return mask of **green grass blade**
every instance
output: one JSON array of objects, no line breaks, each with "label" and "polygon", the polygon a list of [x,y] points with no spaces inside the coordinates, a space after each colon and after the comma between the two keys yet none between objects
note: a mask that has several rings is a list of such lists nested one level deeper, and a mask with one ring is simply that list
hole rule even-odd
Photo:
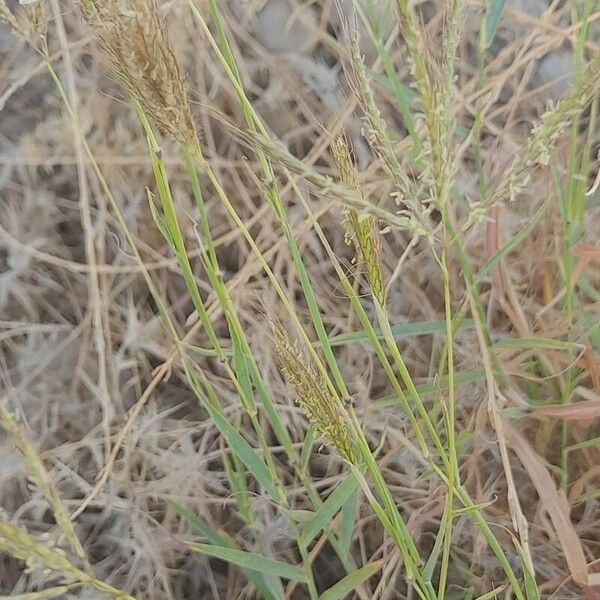
[{"label": "green grass blade", "polygon": [[449,517],[449,512],[448,505],[446,505],[434,544],[429,556],[423,569],[423,576],[427,581],[432,581],[436,567],[439,563],[439,559],[443,548],[445,537],[447,532],[445,526]]},{"label": "green grass blade", "polygon": [[501,597],[500,594],[506,590],[506,585],[501,585],[478,597],[474,600],[496,600]]},{"label": "green grass blade", "polygon": [[524,350],[537,349],[545,349],[561,351],[574,351],[575,343],[567,341],[538,337],[524,337],[520,338],[509,338],[493,343],[494,348],[520,349]]},{"label": "green grass blade", "polygon": [[[178,515],[186,521],[196,530],[202,535],[214,546],[219,546],[236,549],[237,547],[234,541],[228,535],[223,532],[216,532],[199,516],[194,514],[176,502],[172,501],[168,501],[169,504]],[[280,581],[281,593],[273,593],[273,582],[267,583],[264,574],[251,569],[241,568],[242,571],[248,579],[264,597],[270,600],[283,600],[284,597],[283,588]]]},{"label": "green grass blade", "polygon": [[250,372],[251,367],[249,365],[250,359],[235,328],[230,328],[230,334],[233,347],[233,356],[234,370],[238,384],[241,390],[240,397],[245,409],[249,414],[254,415],[257,413],[256,407],[253,401],[253,393]]},{"label": "green grass blade", "polygon": [[[248,527],[254,527],[256,520],[251,507],[249,494],[247,486],[247,472],[245,466],[234,452],[230,456],[224,447],[221,453],[222,457],[223,465],[229,481],[231,491],[235,498],[239,511],[241,517]],[[236,427],[241,429],[241,420],[239,415],[236,420]]]},{"label": "green grass blade", "polygon": [[[440,320],[436,321],[428,321],[408,323],[400,323],[396,324],[391,327],[392,332],[395,339],[439,333],[443,333],[445,329],[445,321]],[[365,329],[347,334],[341,334],[330,338],[330,345],[334,347],[347,345],[351,343],[362,342],[367,342],[372,338]],[[473,327],[473,321],[466,319],[460,325],[459,329],[469,329]],[[383,332],[378,328],[373,328],[378,339],[384,339]]]},{"label": "green grass blade", "polygon": [[235,544],[227,534],[223,533],[217,533],[208,525],[204,519],[188,510],[180,504],[171,500],[167,500],[167,502],[172,509],[202,535],[213,545],[220,545],[230,547],[235,547]]},{"label": "green grass blade", "polygon": [[217,400],[216,393],[207,385],[203,385],[187,360],[184,365],[191,386],[195,393],[202,401],[215,425],[231,449],[244,464],[259,483],[273,499],[282,501],[286,499],[271,477],[271,473],[263,460],[257,455],[255,451],[234,426],[227,420]]},{"label": "green grass blade", "polygon": [[[448,388],[448,377],[444,376],[433,381],[417,385],[416,388],[421,398],[424,398],[433,395]],[[485,379],[485,370],[482,368],[467,371],[455,373],[454,378],[454,386],[464,385]],[[368,406],[372,410],[379,410],[401,404],[397,394],[391,394],[373,402]]]},{"label": "green grass blade", "polygon": [[264,489],[268,492],[271,497],[275,499],[279,498],[280,494],[278,489],[272,480],[270,473],[266,465],[257,455],[254,449],[241,435],[238,431],[224,416],[220,411],[209,409],[210,415],[218,429],[225,439],[231,449],[246,466]]},{"label": "green grass blade", "polygon": [[302,533],[302,541],[307,546],[313,539],[324,527],[328,526],[333,517],[358,487],[358,482],[352,474],[348,474],[342,483],[338,485],[321,506],[312,520],[304,526]]},{"label": "green grass blade", "polygon": [[491,256],[486,261],[479,271],[475,276],[475,283],[481,282],[499,262],[503,258],[516,248],[532,231],[539,222],[545,213],[549,202],[545,200],[527,222],[525,226],[512,236],[510,240],[500,248]]},{"label": "green grass blade", "polygon": [[505,0],[490,0],[486,12],[485,19],[483,23],[484,30],[483,33],[483,43],[484,49],[488,49],[491,45],[495,37],[501,18],[505,3]]},{"label": "green grass blade", "polygon": [[585,334],[590,340],[594,346],[597,352],[600,353],[600,320],[591,318],[590,316],[583,314],[581,321],[585,328]]},{"label": "green grass blade", "polygon": [[235,565],[241,568],[250,569],[268,575],[276,575],[283,578],[300,582],[305,583],[309,580],[304,571],[296,566],[263,556],[258,554],[227,547],[196,543],[188,543],[190,549],[205,555],[222,560]]},{"label": "green grass blade", "polygon": [[350,573],[334,585],[319,596],[319,600],[340,600],[344,598],[353,591],[361,584],[365,582],[382,568],[383,564],[383,559],[376,562],[368,564]]},{"label": "green grass blade", "polygon": [[309,462],[312,455],[313,448],[316,438],[317,433],[316,432],[315,426],[311,424],[308,428],[304,438],[302,449],[300,457],[300,469],[302,473],[308,474]]},{"label": "green grass blade", "polygon": [[353,537],[355,523],[358,516],[359,506],[359,490],[355,489],[350,495],[341,507],[340,515],[340,521],[339,534],[338,536],[340,548],[347,555],[349,555]]}]

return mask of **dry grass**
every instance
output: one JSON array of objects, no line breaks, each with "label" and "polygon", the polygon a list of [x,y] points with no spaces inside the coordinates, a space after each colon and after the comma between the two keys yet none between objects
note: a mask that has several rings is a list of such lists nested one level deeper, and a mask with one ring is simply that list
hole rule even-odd
[{"label": "dry grass", "polygon": [[[103,13],[122,4],[112,0],[86,20],[76,4],[47,2],[45,19],[16,7],[14,21],[0,29],[0,310],[0,594],[13,596],[49,589],[47,597],[96,598],[123,590],[137,599],[256,598],[256,585],[241,568],[190,550],[189,542],[208,541],[181,518],[171,501],[202,517],[222,542],[293,565],[313,565],[314,585],[290,581],[283,597],[303,599],[326,590],[356,566],[373,565],[373,576],[348,598],[417,598],[406,575],[411,548],[403,556],[376,512],[387,500],[363,485],[305,551],[297,548],[304,518],[345,479],[348,469],[343,459],[312,433],[297,401],[308,372],[327,390],[326,373],[338,384],[327,360],[324,375],[308,361],[289,388],[278,367],[266,311],[315,341],[319,335],[285,231],[296,241],[328,338],[361,332],[364,327],[338,274],[346,274],[367,315],[379,328],[383,306],[391,324],[434,323],[435,332],[396,336],[399,352],[441,436],[452,411],[459,476],[522,581],[521,565],[533,563],[539,598],[599,598],[600,518],[598,421],[600,397],[600,193],[587,196],[584,211],[565,216],[592,186],[598,170],[597,99],[599,68],[569,100],[576,109],[583,93],[594,97],[574,126],[563,116],[527,145],[526,139],[568,80],[548,81],[542,68],[552,56],[571,56],[579,31],[570,8],[590,11],[590,33],[582,45],[585,61],[598,61],[600,7],[595,2],[506,4],[496,38],[485,54],[483,76],[477,65],[482,8],[480,2],[464,1],[455,78],[450,84],[448,115],[460,122],[451,163],[435,170],[437,148],[416,149],[415,140],[428,140],[426,114],[407,124],[398,107],[398,89],[362,24],[359,42],[341,25],[335,1],[293,2],[298,20],[286,36],[303,40],[302,52],[283,54],[253,19],[260,2],[219,2],[239,74],[256,113],[299,164],[248,124],[248,114],[213,50],[182,0],[160,2],[160,19],[154,28],[137,13]],[[419,551],[427,557],[445,520],[449,482],[434,471],[367,334],[332,344],[347,395],[332,411],[359,421],[376,463]],[[182,275],[181,261],[157,228],[148,207],[146,187],[159,198],[145,134],[105,51],[122,66],[127,91],[147,99],[142,108],[165,135],[160,146],[189,263],[213,331],[207,334]],[[467,600],[498,588],[496,598],[510,597],[506,577],[468,510],[455,511],[444,598]],[[253,416],[230,340],[240,326],[291,444],[282,443],[263,407]],[[213,395],[227,418],[277,475],[284,500],[278,503],[249,475],[215,423]],[[206,259],[206,241],[178,143],[189,143],[198,131],[203,158],[213,171],[199,173],[219,270]],[[445,61],[440,41],[447,26],[442,2],[418,3],[423,36],[411,42],[427,48],[435,65]],[[409,64],[396,19],[383,17],[380,34],[399,82],[409,82]],[[464,324],[452,335],[454,394],[448,394],[445,300],[455,315],[481,315],[481,322]],[[140,68],[144,55],[127,55],[127,34],[164,49],[167,38],[173,50]],[[270,184],[260,150],[271,160],[287,225],[267,202]],[[460,232],[460,247],[477,278],[474,298],[459,254],[444,236],[448,225]],[[263,257],[254,252],[215,188],[215,177]],[[209,402],[199,403],[184,356],[190,356]],[[124,218],[120,221],[89,157],[87,144]],[[171,320],[170,331],[144,278],[149,274]],[[358,172],[343,161],[339,141],[348,137]],[[279,350],[307,361],[280,331]],[[515,244],[479,276],[488,259],[512,239]],[[59,95],[47,65],[57,71],[67,96]],[[292,321],[272,281],[276,280],[297,319]],[[345,218],[354,231],[356,248],[346,243]],[[333,535],[355,518],[348,540]],[[448,287],[440,273],[442,252],[445,247]],[[435,188],[441,172],[454,186]],[[196,4],[215,30],[204,1]],[[342,457],[355,456],[344,440]]]}]

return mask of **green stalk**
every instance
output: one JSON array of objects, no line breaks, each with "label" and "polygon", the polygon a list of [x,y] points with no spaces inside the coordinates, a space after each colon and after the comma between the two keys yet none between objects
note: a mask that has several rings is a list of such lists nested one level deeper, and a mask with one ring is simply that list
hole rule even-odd
[{"label": "green stalk", "polygon": [[443,280],[444,296],[444,306],[446,329],[446,358],[448,374],[448,399],[446,409],[446,426],[449,462],[448,475],[449,484],[447,489],[444,525],[444,540],[438,588],[438,600],[443,600],[445,593],[449,562],[452,534],[454,487],[459,482],[458,465],[458,457],[455,439],[455,394],[454,371],[452,311],[450,297],[450,282],[446,258],[446,247],[443,247],[440,265]]},{"label": "green stalk", "polygon": [[[390,382],[396,391],[402,390],[380,344],[375,331],[351,283],[350,283],[328,241],[305,198],[301,194],[299,197],[308,216],[321,242],[328,253],[341,283],[344,288],[361,323],[368,336]],[[525,600],[517,578],[501,546],[486,521],[481,514],[480,509],[473,501],[457,478],[452,487],[455,496],[472,517],[493,552],[496,556],[511,585],[518,600]],[[432,470],[449,488],[452,484],[447,474],[449,467],[449,460],[444,454],[442,458],[442,468],[432,461],[429,463]],[[443,446],[435,427],[433,433],[437,439],[436,445]],[[411,420],[411,424],[419,430],[418,422]],[[407,414],[410,420],[412,412],[409,408]],[[452,331],[454,331],[454,323],[452,323]],[[401,403],[404,396],[400,396]]]},{"label": "green stalk", "polygon": [[[257,471],[251,467],[255,459],[251,459],[249,446],[239,446],[243,440],[235,430],[228,425],[219,403],[218,396],[201,373],[194,372],[194,368],[187,356],[166,308],[156,288],[145,267],[132,235],[128,228],[117,203],[86,140],[82,138],[83,147],[121,228],[135,257],[140,265],[149,290],[160,313],[164,324],[174,339],[182,360],[185,374],[191,388],[207,409],[211,418],[230,445],[234,442],[232,449],[235,461],[241,460],[252,473],[256,475]],[[187,285],[191,287],[190,294],[193,295],[195,308],[201,312],[204,308],[191,269],[177,220],[169,188],[164,164],[156,164],[153,160],[153,167],[167,223],[170,227],[169,231]],[[69,113],[73,115],[68,99],[60,81],[49,60],[46,65],[53,80]],[[145,126],[150,146],[154,151],[153,159],[159,160],[159,149],[148,122],[142,111],[138,110],[141,122]],[[272,499],[285,503],[285,495],[278,483],[275,487],[269,487],[268,480],[262,478]],[[223,359],[226,355],[218,342],[213,330],[212,341],[218,356]],[[200,190],[194,168],[194,176],[191,180],[195,198],[202,197],[197,195]],[[238,385],[234,374],[226,363],[231,378],[242,398],[243,392]],[[307,578],[314,594],[316,589],[312,580],[312,573],[308,565]],[[209,253],[213,266],[218,265],[212,244]],[[276,472],[272,464],[265,473],[270,472],[271,481],[276,480]],[[263,451],[267,460],[271,458],[263,436]],[[207,317],[202,323],[207,325],[207,333],[213,329]],[[345,564],[348,570],[354,569],[355,565],[346,560]],[[255,419],[253,423],[262,436],[260,425]],[[92,500],[91,496],[81,506],[80,511]],[[288,441],[285,445],[290,452],[292,446],[288,436]],[[236,489],[236,481],[231,480],[232,489]],[[246,518],[251,522],[254,517],[247,513]],[[263,394],[268,397],[263,384]],[[119,450],[115,445],[113,454]],[[207,224],[207,220],[203,220],[203,225]],[[192,163],[188,160],[188,168]],[[255,463],[255,468],[261,463]]]},{"label": "green stalk", "polygon": [[[258,412],[247,376],[246,363],[247,349],[241,347],[240,324],[230,304],[225,304],[224,309],[228,318],[233,345],[234,359],[234,369],[229,363],[212,326],[192,270],[176,213],[165,164],[161,157],[160,148],[147,118],[138,102],[135,100],[135,108],[147,137],[153,169],[164,216],[165,237],[171,246],[178,260],[182,275],[198,316],[212,345],[240,396],[243,406],[249,417],[258,440],[272,480],[279,491],[274,499],[285,506],[287,502],[282,484],[278,480],[277,470],[266,439],[258,418]],[[222,294],[225,286],[216,287]]]},{"label": "green stalk", "polygon": [[[585,154],[580,155],[579,143],[580,135],[581,113],[577,112],[571,122],[567,179],[567,187],[564,197],[562,209],[563,225],[562,256],[562,269],[565,292],[564,303],[568,341],[573,342],[574,309],[575,301],[575,284],[574,280],[576,261],[571,248],[579,241],[582,231],[582,225],[585,203],[585,189],[584,184],[587,167],[589,167],[588,158]],[[585,46],[589,36],[589,19],[596,0],[586,0],[583,7],[583,13],[574,48],[573,85],[577,86],[581,84],[583,72]],[[561,489],[566,490],[569,481],[568,448],[570,436],[568,420],[563,420],[561,424]],[[569,366],[565,371],[563,392],[561,402],[565,404],[571,403],[573,390],[575,386],[576,371],[574,353],[570,351],[568,357]],[[572,21],[577,21],[577,9],[572,7]]]},{"label": "green stalk", "polygon": [[[206,209],[196,167],[196,163],[201,155],[200,148],[185,148],[183,152],[184,161],[200,217],[203,238],[202,243],[205,249],[204,256],[204,263],[211,286],[216,293],[228,321],[238,337],[250,365],[250,375],[270,424],[289,461],[306,490],[315,511],[321,502],[307,473],[298,468],[298,458],[288,431],[281,421],[276,408],[263,380],[244,333],[230,298],[225,284],[220,275],[220,270],[208,219]],[[341,551],[338,541],[330,528],[325,528],[325,533],[329,542],[335,550],[348,573],[357,567],[353,560],[345,553]],[[212,169],[206,164],[202,163],[205,169],[210,171],[213,177]]]},{"label": "green stalk", "polygon": [[[313,290],[297,244],[293,235],[282,200],[279,193],[274,172],[270,162],[263,150],[257,146],[256,151],[267,185],[266,196],[281,224],[301,285],[306,300],[312,323],[318,338],[327,363],[340,394],[344,397],[349,396],[345,382],[333,353],[317,302],[316,296]],[[245,93],[233,55],[226,36],[215,0],[209,0],[209,10],[216,26],[220,44],[217,43],[202,16],[191,0],[189,0],[189,6],[194,16],[226,71],[229,79],[234,87],[248,127],[252,131],[267,136],[267,132],[247,97]]]}]

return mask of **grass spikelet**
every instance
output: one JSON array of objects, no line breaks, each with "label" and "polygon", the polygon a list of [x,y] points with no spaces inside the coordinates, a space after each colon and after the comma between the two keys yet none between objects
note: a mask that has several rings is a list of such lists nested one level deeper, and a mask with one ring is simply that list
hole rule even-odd
[{"label": "grass spikelet", "polygon": [[[13,600],[47,600],[57,598],[63,598],[79,584],[72,584],[70,585],[66,585],[49,588],[36,592],[27,593],[15,595],[12,595]],[[4,595],[0,598],[6,598]]]},{"label": "grass spikelet", "polygon": [[427,127],[428,135],[423,145],[423,157],[429,157],[419,178],[431,189],[431,199],[440,210],[446,202],[453,174],[452,161],[448,155],[448,151],[451,146],[452,124],[449,107],[450,87],[453,75],[453,65],[458,39],[458,2],[451,2],[449,9],[447,34],[443,42],[444,59],[441,69],[437,68],[424,44],[424,38],[412,9],[407,0],[396,0],[397,13],[403,38],[407,48],[410,72],[414,80],[413,84],[420,97],[423,117]]},{"label": "grass spikelet", "polygon": [[348,416],[341,402],[330,391],[323,377],[319,375],[314,366],[309,364],[280,322],[275,319],[270,319],[274,342],[274,348],[278,364],[285,377],[297,395],[297,402],[308,418],[316,427],[325,440],[338,452],[343,459],[352,464],[358,464],[353,447]]},{"label": "grass spikelet", "polygon": [[16,18],[9,8],[4,0],[0,0],[0,22],[3,22],[17,32],[21,34],[23,33],[18,23]]},{"label": "grass spikelet", "polygon": [[53,547],[46,543],[39,542],[22,529],[5,522],[0,522],[0,549],[18,559],[25,561],[29,569],[51,569],[62,573],[67,577],[74,579],[80,579],[83,573],[73,565],[59,549]]},{"label": "grass spikelet", "polygon": [[84,11],[111,60],[115,73],[130,93],[140,104],[143,110],[163,133],[168,133],[184,145],[195,144],[196,133],[188,101],[184,79],[171,45],[156,0],[128,0],[122,3],[117,0],[94,3],[84,2]]},{"label": "grass spikelet", "polygon": [[407,47],[410,71],[415,81],[416,87],[423,96],[423,92],[431,88],[430,74],[427,65],[427,58],[428,54],[424,46],[423,37],[421,33],[412,9],[406,0],[396,0],[397,15],[399,20],[404,41]]},{"label": "grass spikelet", "polygon": [[34,538],[25,531],[9,523],[0,521],[0,552],[5,552],[18,559],[25,561],[29,569],[36,569],[57,571],[65,578],[107,593],[120,600],[134,600],[132,596],[87,574],[76,567],[66,558],[62,552],[46,543],[42,543]]},{"label": "grass spikelet", "polygon": [[542,115],[541,121],[531,132],[522,150],[512,164],[503,181],[485,201],[473,206],[470,218],[466,224],[465,229],[477,221],[485,217],[488,208],[507,199],[513,200],[529,186],[533,171],[539,166],[547,166],[556,146],[556,142],[571,124],[576,116],[581,114],[585,108],[593,98],[600,81],[600,53],[596,53],[593,59],[589,62],[579,83],[575,85],[566,93],[564,97]]},{"label": "grass spikelet", "polygon": [[[364,265],[368,282],[374,297],[383,308],[386,304],[385,289],[381,267],[381,243],[374,218],[367,215],[362,215],[350,207],[346,212],[345,222],[347,226],[348,237],[354,244],[358,257]],[[336,140],[332,146],[335,160],[337,165],[342,183],[351,189],[360,190],[357,174],[354,166],[350,149],[346,138],[342,136]]]},{"label": "grass spikelet", "polygon": [[396,156],[391,141],[387,132],[387,126],[376,103],[364,62],[361,57],[357,31],[349,32],[350,48],[350,60],[353,73],[353,86],[364,114],[363,132],[370,146],[380,159],[387,175],[394,181],[398,188],[396,191],[398,200],[409,204],[414,203],[414,194],[411,190],[411,183]]},{"label": "grass spikelet", "polygon": [[29,479],[43,494],[51,508],[56,522],[70,547],[82,562],[87,566],[87,558],[64,506],[36,450],[27,439],[19,424],[11,413],[4,405],[4,401],[0,399],[0,425],[8,432],[24,459]]},{"label": "grass spikelet", "polygon": [[36,2],[26,6],[24,11],[29,30],[29,34],[30,40],[34,47],[39,47],[43,49],[46,47],[46,38],[48,22],[46,11],[46,5],[44,1],[39,0]]},{"label": "grass spikelet", "polygon": [[48,21],[45,8],[45,3],[40,1],[21,7],[21,11],[16,15],[10,10],[4,0],[0,0],[0,23],[4,23],[17,35],[26,41],[34,48],[41,51],[45,50],[46,44],[46,36]]}]

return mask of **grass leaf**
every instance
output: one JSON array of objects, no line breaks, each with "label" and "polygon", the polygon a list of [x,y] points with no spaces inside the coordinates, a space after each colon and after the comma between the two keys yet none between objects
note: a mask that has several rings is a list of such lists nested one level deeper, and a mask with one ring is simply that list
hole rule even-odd
[{"label": "grass leaf", "polygon": [[[233,539],[223,532],[216,532],[199,516],[194,514],[176,502],[172,501],[168,501],[169,504],[177,514],[185,520],[195,529],[205,537],[214,546],[219,546],[236,549],[237,547]],[[241,567],[241,570],[248,579],[268,600],[282,600],[284,596],[283,589],[280,581],[274,585],[272,581],[268,581],[265,574],[249,569]]]},{"label": "grass leaf", "polygon": [[503,9],[505,4],[505,0],[490,0],[487,9],[484,24],[484,31],[483,40],[484,48],[486,49],[490,47],[495,37],[497,29],[499,25]]},{"label": "grass leaf", "polygon": [[[407,323],[400,323],[392,326],[391,330],[395,339],[439,333],[443,333],[445,328],[445,323],[442,319],[438,321],[430,321]],[[346,345],[352,343],[369,341],[369,334],[365,330],[362,330],[347,334],[341,334],[330,338],[330,345],[333,347]],[[473,322],[467,319],[462,322],[460,328],[463,329],[469,329],[473,327]],[[384,335],[380,329],[375,329],[376,334],[378,339],[383,339]]]},{"label": "grass leaf", "polygon": [[268,469],[264,462],[256,453],[254,449],[242,436],[239,432],[225,417],[220,411],[216,410],[207,403],[207,407],[214,422],[232,450],[246,466],[257,480],[273,498],[278,498],[280,493],[272,479]]},{"label": "grass leaf", "polygon": [[232,548],[207,544],[191,543],[187,545],[193,550],[202,554],[228,562],[241,568],[254,570],[267,575],[275,575],[287,579],[307,583],[307,577],[304,571],[296,566],[263,556],[259,554],[244,551]]},{"label": "grass leaf", "polygon": [[380,560],[376,562],[368,564],[350,573],[334,585],[319,596],[319,600],[340,600],[356,589],[355,588],[370,578],[382,568],[384,561]]},{"label": "grass leaf", "polygon": [[498,263],[501,259],[505,257],[517,247],[521,242],[527,238],[544,215],[548,206],[548,201],[544,201],[523,227],[519,231],[512,235],[510,240],[501,247],[488,258],[475,277],[476,282],[481,282],[491,271]]},{"label": "grass leaf", "polygon": [[340,483],[318,510],[314,518],[305,525],[302,534],[302,540],[306,546],[311,542],[318,532],[328,525],[333,517],[356,489],[358,488],[358,483],[356,479],[352,474],[348,474],[342,483]]}]

